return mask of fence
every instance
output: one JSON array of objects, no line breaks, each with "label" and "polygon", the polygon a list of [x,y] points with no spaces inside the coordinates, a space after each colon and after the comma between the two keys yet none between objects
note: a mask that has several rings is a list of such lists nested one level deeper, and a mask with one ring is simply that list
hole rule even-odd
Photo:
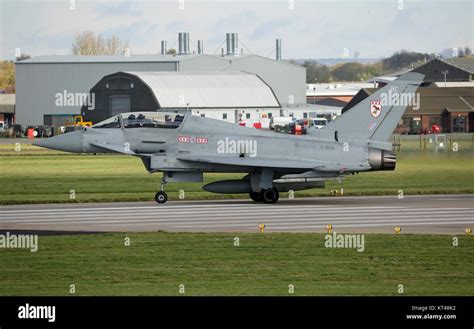
[{"label": "fence", "polygon": [[462,134],[437,134],[415,135],[393,135],[392,140],[394,150],[398,152],[415,151],[424,151],[445,152],[474,151],[474,134],[464,133]]}]

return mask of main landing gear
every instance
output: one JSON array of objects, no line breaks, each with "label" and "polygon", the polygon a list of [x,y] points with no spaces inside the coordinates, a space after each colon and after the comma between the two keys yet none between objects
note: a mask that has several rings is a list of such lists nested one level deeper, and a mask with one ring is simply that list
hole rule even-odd
[{"label": "main landing gear", "polygon": [[256,202],[260,202],[262,201],[262,197],[260,192],[250,192],[249,194],[251,199]]},{"label": "main landing gear", "polygon": [[160,186],[160,191],[156,193],[155,197],[155,201],[160,204],[164,204],[168,199],[166,192],[164,192],[164,187],[166,183],[164,179],[163,179]]},{"label": "main landing gear", "polygon": [[249,194],[251,199],[256,202],[263,202],[268,204],[272,204],[277,202],[279,198],[279,194],[278,190],[274,188],[269,188],[271,189],[264,189],[259,192],[250,192]]}]

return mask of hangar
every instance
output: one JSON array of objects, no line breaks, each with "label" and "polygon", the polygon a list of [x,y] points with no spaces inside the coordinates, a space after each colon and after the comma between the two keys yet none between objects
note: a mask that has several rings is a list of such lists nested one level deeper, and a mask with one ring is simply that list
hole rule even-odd
[{"label": "hangar", "polygon": [[474,57],[459,57],[447,59],[436,58],[412,70],[414,72],[425,74],[424,82],[442,82],[444,81],[449,82],[472,81],[474,73]]},{"label": "hangar", "polygon": [[54,116],[76,115],[80,113],[83,103],[58,102],[59,95],[74,95],[70,99],[82,99],[74,96],[87,94],[92,87],[105,76],[118,72],[193,72],[197,71],[218,72],[231,72],[240,71],[258,75],[272,90],[280,105],[285,108],[297,108],[305,105],[306,68],[281,60],[281,48],[277,45],[277,58],[273,59],[253,54],[244,54],[238,47],[237,37],[235,33],[227,34],[227,53],[223,50],[221,54],[203,54],[202,41],[197,44],[202,46],[197,53],[192,53],[189,47],[189,35],[185,33],[179,33],[179,52],[175,55],[166,53],[166,45],[162,47],[161,54],[118,56],[75,56],[65,55],[43,56],[34,57],[30,59],[16,62],[16,122],[25,125],[40,125],[45,123],[45,119],[54,121]]},{"label": "hangar", "polygon": [[193,72],[119,72],[105,76],[88,92],[96,97],[93,109],[86,104],[80,110],[86,121],[98,122],[120,113],[135,111],[152,111],[157,110],[181,112],[191,111],[194,115],[198,115],[236,123],[241,121],[248,122],[258,121],[263,118],[269,118],[280,115],[280,105],[273,91],[268,84],[255,74],[240,72],[221,71],[217,72],[197,71]]}]

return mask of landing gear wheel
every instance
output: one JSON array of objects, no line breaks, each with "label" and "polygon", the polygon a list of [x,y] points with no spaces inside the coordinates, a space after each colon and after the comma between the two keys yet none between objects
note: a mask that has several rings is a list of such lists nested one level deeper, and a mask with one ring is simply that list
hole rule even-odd
[{"label": "landing gear wheel", "polygon": [[155,198],[156,202],[160,204],[161,204],[165,203],[168,199],[167,195],[164,191],[160,191],[156,193]]},{"label": "landing gear wheel", "polygon": [[272,204],[277,202],[279,198],[279,194],[278,190],[274,189],[265,189],[260,192],[263,202],[268,204]]},{"label": "landing gear wheel", "polygon": [[263,200],[260,192],[250,192],[249,195],[252,200],[256,202],[262,202]]}]

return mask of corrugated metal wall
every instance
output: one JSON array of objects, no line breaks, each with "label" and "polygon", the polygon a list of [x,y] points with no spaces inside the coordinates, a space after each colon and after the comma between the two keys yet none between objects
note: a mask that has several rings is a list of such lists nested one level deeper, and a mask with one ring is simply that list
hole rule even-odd
[{"label": "corrugated metal wall", "polygon": [[301,67],[255,55],[244,55],[240,57],[227,57],[205,56],[195,57],[184,59],[180,62],[180,71],[213,70],[241,71],[256,74],[271,87],[277,99],[282,106],[287,106],[295,104],[306,104],[306,69]]},{"label": "corrugated metal wall", "polygon": [[23,125],[42,125],[44,114],[79,114],[82,106],[55,106],[56,94],[66,91],[70,93],[87,93],[103,76],[121,71],[176,71],[178,67],[177,62],[168,62],[96,63],[20,63],[16,65],[16,122]]},{"label": "corrugated metal wall", "polygon": [[305,68],[277,61],[271,60],[258,56],[248,56],[231,62],[233,63],[223,70],[235,70],[249,72],[257,75],[271,87],[281,106],[290,106],[296,104],[306,104],[306,72]]}]

